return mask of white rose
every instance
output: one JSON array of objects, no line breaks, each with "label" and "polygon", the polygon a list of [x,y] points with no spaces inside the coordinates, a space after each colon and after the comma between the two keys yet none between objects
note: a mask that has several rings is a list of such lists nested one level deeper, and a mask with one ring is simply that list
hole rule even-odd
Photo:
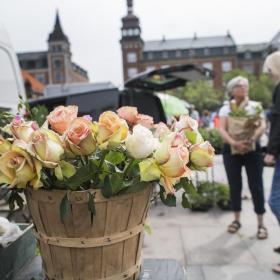
[{"label": "white rose", "polygon": [[151,131],[145,127],[139,124],[135,126],[134,126],[132,135],[129,135],[125,142],[126,147],[128,152],[133,158],[138,159],[142,159],[148,157],[158,147],[159,143],[158,139],[154,137]]}]

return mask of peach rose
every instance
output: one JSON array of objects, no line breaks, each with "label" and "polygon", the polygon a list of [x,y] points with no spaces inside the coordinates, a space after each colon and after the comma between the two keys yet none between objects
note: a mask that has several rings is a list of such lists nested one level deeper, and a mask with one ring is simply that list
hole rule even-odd
[{"label": "peach rose", "polygon": [[152,117],[144,114],[138,114],[136,122],[136,124],[140,124],[145,127],[148,128],[152,128],[154,124],[154,121]]},{"label": "peach rose", "polygon": [[60,134],[62,134],[68,129],[71,122],[76,118],[77,118],[78,111],[78,107],[76,106],[66,106],[68,107],[62,106],[58,106],[48,115],[47,119],[52,129],[56,132]]},{"label": "peach rose", "polygon": [[97,140],[100,149],[107,149],[107,147],[111,146],[116,146],[123,142],[124,142],[127,137],[128,133],[128,126],[125,120],[121,119],[117,114],[111,111],[107,111],[103,113],[102,113],[99,118],[99,122],[97,124]]},{"label": "peach rose", "polygon": [[123,106],[117,110],[119,117],[125,120],[131,125],[135,124],[137,120],[138,112],[137,108],[136,107],[128,106]]},{"label": "peach rose", "polygon": [[93,129],[93,125],[92,122],[87,119],[83,117],[84,118],[77,118],[72,122],[68,131],[67,130],[66,139],[67,146],[72,153],[76,155],[88,155],[94,152],[96,148],[96,142]]},{"label": "peach rose", "polygon": [[[154,181],[159,175],[160,183],[164,188],[166,193],[175,193],[174,185],[179,182],[181,177],[186,177],[190,178],[191,174],[191,170],[187,166],[189,159],[189,152],[188,148],[184,145],[184,141],[182,136],[172,133],[165,137],[163,141],[155,152],[153,157],[154,161],[150,160],[152,159],[145,160],[139,164],[140,170],[141,181],[149,181],[152,177]],[[158,170],[160,171],[158,174]]]}]

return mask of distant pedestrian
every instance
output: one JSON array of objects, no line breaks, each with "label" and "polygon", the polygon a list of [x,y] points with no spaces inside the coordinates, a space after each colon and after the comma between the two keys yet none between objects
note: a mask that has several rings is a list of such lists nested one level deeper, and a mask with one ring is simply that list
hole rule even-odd
[{"label": "distant pedestrian", "polygon": [[199,112],[196,110],[194,105],[191,105],[190,110],[189,108],[189,113],[190,117],[196,120],[197,121],[199,121],[200,115],[199,117]]},{"label": "distant pedestrian", "polygon": [[[269,141],[267,149],[267,153],[264,160],[269,165],[275,165],[275,169],[272,184],[271,195],[270,193],[269,204],[280,225],[280,158],[279,160],[280,152],[280,52],[278,51],[269,55],[266,59],[264,65],[264,72],[268,73],[269,76],[274,83],[275,87],[273,94],[273,104],[269,118],[270,120],[270,126]],[[273,268],[273,272],[280,274],[280,264]],[[280,253],[280,247],[274,249],[275,252]]]},{"label": "distant pedestrian", "polygon": [[211,120],[211,116],[209,111],[208,110],[204,110],[202,114],[200,122],[201,122],[201,126],[206,128],[210,126]]},{"label": "distant pedestrian", "polygon": [[223,151],[223,156],[224,164],[227,175],[230,188],[231,206],[234,213],[234,220],[228,227],[228,232],[235,233],[240,229],[241,225],[240,221],[241,207],[242,179],[242,166],[245,166],[250,190],[253,199],[254,209],[257,216],[258,225],[257,236],[258,239],[266,239],[268,236],[267,230],[263,222],[263,216],[265,212],[264,201],[264,191],[262,175],[263,168],[261,151],[257,142],[264,132],[265,130],[265,123],[263,115],[260,121],[260,125],[254,130],[251,139],[235,139],[230,135],[228,127],[229,121],[233,108],[231,105],[233,103],[236,108],[246,114],[252,115],[254,114],[259,103],[249,100],[248,93],[249,84],[247,79],[239,76],[229,81],[227,85],[227,91],[232,101],[225,104],[221,109],[219,113],[220,119],[220,124],[219,131],[225,143]]}]

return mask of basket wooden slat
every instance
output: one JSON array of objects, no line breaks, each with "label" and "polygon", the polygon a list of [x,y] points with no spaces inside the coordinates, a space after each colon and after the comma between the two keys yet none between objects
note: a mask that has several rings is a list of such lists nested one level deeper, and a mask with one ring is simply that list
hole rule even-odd
[{"label": "basket wooden slat", "polygon": [[64,224],[61,223],[59,210],[61,201],[67,192],[65,191],[51,191],[26,189],[26,194],[27,200],[33,219],[36,230],[43,261],[43,267],[48,278],[54,280],[116,280],[120,279],[136,280],[139,274],[141,253],[143,238],[143,228],[146,218],[152,191],[152,186],[136,193],[117,196],[109,199],[104,198],[99,190],[90,190],[95,196],[95,201],[96,215],[92,216],[88,209],[88,192],[76,192],[68,193],[68,198],[71,202],[70,211],[66,214]]}]

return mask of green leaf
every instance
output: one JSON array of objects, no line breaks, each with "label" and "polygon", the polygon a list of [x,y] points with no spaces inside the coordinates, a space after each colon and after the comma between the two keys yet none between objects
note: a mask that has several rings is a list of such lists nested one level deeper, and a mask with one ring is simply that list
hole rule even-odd
[{"label": "green leaf", "polygon": [[63,180],[63,176],[61,167],[59,164],[54,170],[55,175],[58,180],[61,181]]},{"label": "green leaf", "polygon": [[59,162],[59,164],[61,168],[63,177],[69,178],[73,176],[76,172],[76,171],[75,167],[71,164],[67,162],[62,160],[62,161]]},{"label": "green leaf", "polygon": [[12,192],[11,192],[9,197],[8,200],[9,207],[11,211],[14,211],[16,205],[20,208],[18,209],[22,209],[24,205],[24,201],[22,197],[20,195],[17,190],[12,190]]},{"label": "green leaf", "polygon": [[92,174],[91,170],[90,165],[80,167],[76,172],[75,175],[71,176],[66,182],[66,186],[67,184],[70,188],[70,189],[74,191],[84,183],[90,180],[91,179],[93,174]]},{"label": "green leaf", "polygon": [[113,194],[112,187],[110,181],[110,179],[109,175],[107,175],[104,180],[104,183],[102,189],[101,187],[101,191],[104,197],[106,198],[110,198]]},{"label": "green leaf", "polygon": [[192,181],[187,178],[182,178],[180,181],[180,183],[187,194],[195,194],[197,192],[196,188],[193,184]]},{"label": "green leaf", "polygon": [[161,187],[160,192],[160,197],[162,202],[167,206],[172,207],[176,207],[176,196],[172,194],[167,194],[167,196],[163,187]]},{"label": "green leaf", "polygon": [[60,206],[60,219],[61,223],[64,223],[64,220],[66,215],[70,208],[70,202],[69,202],[67,194],[66,194],[62,200]]},{"label": "green leaf", "polygon": [[94,215],[96,215],[96,212],[94,200],[94,196],[93,194],[89,192],[89,196],[88,207],[89,211]]},{"label": "green leaf", "polygon": [[124,172],[125,176],[130,177],[130,178],[133,177],[138,177],[140,176],[140,172],[139,163],[142,161],[140,160],[134,160],[129,163],[129,164],[126,168]]},{"label": "green leaf", "polygon": [[121,163],[125,160],[125,156],[122,152],[116,151],[111,150],[107,155],[106,154],[105,160],[115,165],[117,165]]},{"label": "green leaf", "polygon": [[151,227],[147,224],[144,224],[144,228],[145,232],[149,235],[152,235],[152,231]]},{"label": "green leaf", "polygon": [[186,129],[185,134],[187,138],[191,143],[191,144],[195,144],[196,143],[197,133],[189,130],[187,130]]},{"label": "green leaf", "polygon": [[113,194],[116,194],[122,190],[123,186],[123,178],[121,173],[115,173],[111,175],[110,176],[110,183],[112,190]]},{"label": "green leaf", "polygon": [[185,208],[190,208],[191,206],[191,205],[187,196],[185,192],[182,194],[182,203],[181,203],[184,209]]}]

